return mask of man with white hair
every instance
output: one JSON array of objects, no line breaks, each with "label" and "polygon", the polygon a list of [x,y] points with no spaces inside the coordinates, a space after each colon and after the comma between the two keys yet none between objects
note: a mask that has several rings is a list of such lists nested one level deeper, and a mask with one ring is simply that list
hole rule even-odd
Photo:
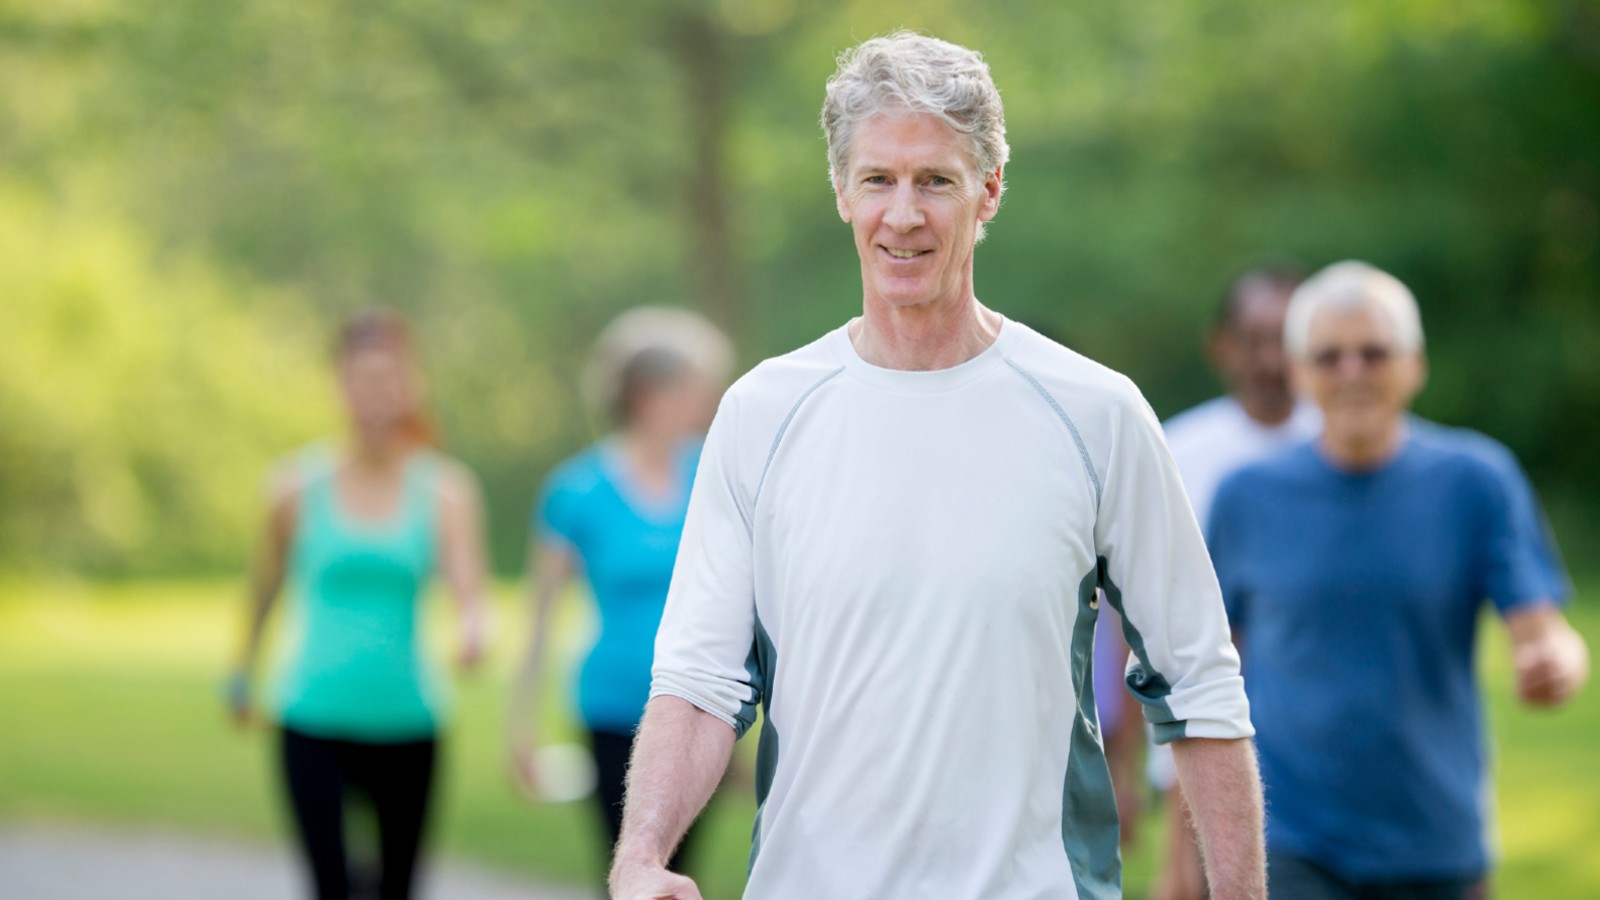
[{"label": "man with white hair", "polygon": [[1323,411],[1324,429],[1314,442],[1238,472],[1222,484],[1213,501],[1207,537],[1243,656],[1268,798],[1269,871],[1272,895],[1300,899],[1454,900],[1481,896],[1486,871],[1484,747],[1473,651],[1479,611],[1490,599],[1511,632],[1519,695],[1529,705],[1556,705],[1567,699],[1587,678],[1587,650],[1559,609],[1569,588],[1530,491],[1509,451],[1481,434],[1431,425],[1406,414],[1426,378],[1422,328],[1415,299],[1397,279],[1361,262],[1331,265],[1297,289],[1286,315],[1285,340],[1298,385]]},{"label": "man with white hair", "polygon": [[715,786],[738,736],[765,710],[757,769],[758,799],[747,898],[1118,898],[1120,892],[1117,814],[1099,736],[1089,666],[1100,595],[1121,613],[1135,659],[1127,676],[1160,740],[1174,743],[1217,898],[1258,898],[1265,892],[1260,803],[1248,708],[1217,585],[1157,420],[1131,382],[983,306],[973,294],[973,255],[984,226],[999,209],[1007,151],[1000,97],[979,54],[936,39],[904,32],[868,41],[843,55],[822,109],[838,213],[853,229],[863,283],[863,314],[808,346],[761,364],[727,392],[707,440],[655,655],[654,681],[630,772],[624,827],[611,882],[616,898],[700,897],[692,881],[665,871],[664,862]]}]

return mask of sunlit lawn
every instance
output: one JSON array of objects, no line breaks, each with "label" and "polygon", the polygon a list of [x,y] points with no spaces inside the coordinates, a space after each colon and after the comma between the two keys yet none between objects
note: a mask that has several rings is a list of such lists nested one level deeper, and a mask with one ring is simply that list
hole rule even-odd
[{"label": "sunlit lawn", "polygon": [[[0,817],[8,821],[110,824],[277,840],[283,831],[267,732],[240,734],[223,717],[217,685],[235,642],[239,603],[237,587],[216,581],[71,587],[55,584],[0,584]],[[1498,791],[1504,858],[1497,885],[1502,899],[1596,896],[1600,879],[1600,692],[1593,691],[1556,716],[1525,711],[1510,703],[1503,636],[1493,631],[1485,643],[1485,668],[1500,759]],[[445,791],[437,832],[444,853],[510,870],[579,884],[597,877],[593,822],[587,806],[527,804],[508,789],[502,737],[504,687],[525,618],[508,596],[501,602],[500,638],[490,667],[460,683],[456,721],[447,745]],[[753,802],[737,793],[719,801],[699,869],[708,897],[737,897],[742,882]],[[1152,847],[1133,853],[1128,864],[1129,895],[1140,896],[1148,880]],[[559,690],[546,704],[550,738],[572,735]],[[568,609],[563,652],[575,654],[585,629],[581,615]],[[1580,606],[1573,616],[1589,635],[1600,635],[1600,615]]]}]

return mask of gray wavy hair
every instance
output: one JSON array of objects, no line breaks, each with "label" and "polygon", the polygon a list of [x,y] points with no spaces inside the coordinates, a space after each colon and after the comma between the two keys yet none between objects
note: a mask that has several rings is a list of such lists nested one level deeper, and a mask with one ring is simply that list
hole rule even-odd
[{"label": "gray wavy hair", "polygon": [[837,72],[828,81],[820,119],[828,144],[830,179],[837,183],[847,167],[854,124],[896,108],[935,115],[968,139],[970,155],[981,176],[994,171],[1009,160],[1001,98],[981,54],[967,48],[915,32],[903,30],[867,40],[839,55]]},{"label": "gray wavy hair", "polygon": [[1365,262],[1350,260],[1328,266],[1304,282],[1293,294],[1286,315],[1284,336],[1285,348],[1293,358],[1306,359],[1310,353],[1310,330],[1316,314],[1323,309],[1346,310],[1373,308],[1386,318],[1394,330],[1396,349],[1406,354],[1423,350],[1424,337],[1418,305],[1411,291],[1394,276]]}]

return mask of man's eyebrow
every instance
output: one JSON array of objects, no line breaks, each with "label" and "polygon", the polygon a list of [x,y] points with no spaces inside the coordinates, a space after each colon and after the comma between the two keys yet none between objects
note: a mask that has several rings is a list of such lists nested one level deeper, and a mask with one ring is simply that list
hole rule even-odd
[{"label": "man's eyebrow", "polygon": [[[914,170],[914,174],[919,176],[936,175],[947,177],[952,177],[960,174],[962,168],[959,163],[952,162],[948,164],[943,163],[920,166]],[[892,172],[893,167],[885,163],[869,162],[863,162],[854,166],[853,171],[856,176],[868,174],[888,174]]]}]

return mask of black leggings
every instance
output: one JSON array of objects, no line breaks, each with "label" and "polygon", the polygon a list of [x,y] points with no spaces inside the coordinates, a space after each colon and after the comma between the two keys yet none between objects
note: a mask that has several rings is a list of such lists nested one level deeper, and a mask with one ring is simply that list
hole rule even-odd
[{"label": "black leggings", "polygon": [[344,820],[347,795],[355,793],[370,801],[377,820],[379,850],[378,895],[383,900],[405,900],[411,896],[427,816],[437,748],[436,738],[406,742],[381,744],[317,738],[286,728],[282,729],[281,758],[284,779],[302,853],[309,869],[317,900],[347,900],[351,895],[351,880],[346,855]]},{"label": "black leggings", "polygon": [[[607,872],[610,868],[613,850],[620,835],[622,821],[625,777],[633,742],[633,735],[590,730],[588,737],[597,777],[595,797],[601,812],[608,839],[603,859]],[[691,847],[701,827],[698,819],[676,849],[668,864],[669,871],[684,873],[682,867],[691,854]]]}]

